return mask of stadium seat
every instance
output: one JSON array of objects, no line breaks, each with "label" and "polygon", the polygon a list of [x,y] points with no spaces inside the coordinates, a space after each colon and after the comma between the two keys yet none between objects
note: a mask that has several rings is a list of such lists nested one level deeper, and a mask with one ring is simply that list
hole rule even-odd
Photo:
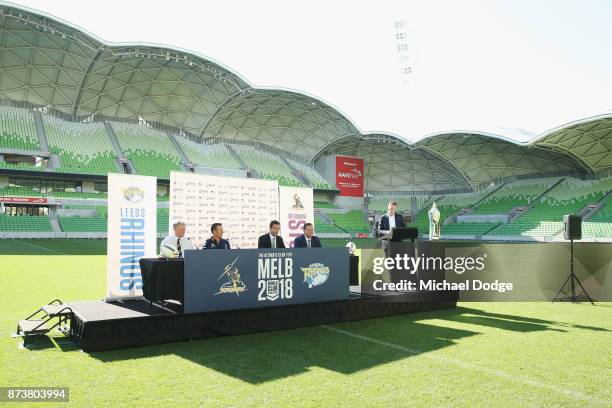
[{"label": "stadium seat", "polygon": [[363,233],[370,233],[370,226],[366,222],[364,218],[363,212],[360,210],[351,210],[345,213],[336,213],[328,212],[327,214],[332,220],[333,224],[339,228],[344,231],[352,234]]},{"label": "stadium seat", "polygon": [[317,189],[328,190],[335,190],[336,188],[321,176],[312,165],[308,165],[299,161],[290,158],[286,158],[287,162],[291,164],[297,171],[302,173],[305,178],[307,178],[313,188]]},{"label": "stadium seat", "polygon": [[346,233],[345,231],[332,224],[328,223],[319,215],[315,213],[315,222],[314,220],[315,228],[315,234],[328,233],[338,233],[342,234]]},{"label": "stadium seat", "polygon": [[189,161],[199,166],[216,168],[235,169],[241,169],[241,163],[229,152],[224,144],[207,144],[197,143],[180,136],[175,136],[176,139]]},{"label": "stadium seat", "polygon": [[33,113],[27,109],[9,106],[0,106],[0,147],[4,148],[26,150],[40,150]]},{"label": "stadium seat", "polygon": [[107,218],[89,217],[57,217],[60,224],[62,231],[67,232],[107,232]]},{"label": "stadium seat", "polygon": [[470,214],[477,215],[500,214],[507,214],[515,207],[523,207],[527,206],[537,197],[559,180],[559,178],[544,178],[540,179],[536,179],[518,180],[504,185],[476,207],[476,209]]},{"label": "stadium seat", "polygon": [[89,123],[65,121],[51,115],[43,115],[43,121],[50,151],[58,154],[62,165],[54,171],[56,172],[81,174],[79,173],[105,175],[110,172],[124,172],[119,167],[109,138],[103,122],[93,122]]},{"label": "stadium seat", "polygon": [[182,170],[180,163],[180,158],[167,134],[161,131],[148,126],[121,122],[110,122],[119,143],[121,147],[134,166],[137,174],[153,176],[164,179],[169,179],[170,172]]},{"label": "stadium seat", "polygon": [[48,216],[16,216],[0,215],[0,231],[25,232],[52,232],[53,230]]},{"label": "stadium seat", "polygon": [[513,222],[502,226],[491,233],[491,235],[500,235],[543,236],[553,236],[563,231],[563,215],[568,214],[575,214],[588,205],[598,202],[610,189],[610,178],[592,181],[588,180],[584,181],[572,178],[568,178],[553,189],[544,197],[530,210]]},{"label": "stadium seat", "polygon": [[265,179],[278,180],[279,185],[292,186],[303,186],[303,183],[298,180],[292,173],[291,169],[277,156],[262,150],[258,150],[254,148],[240,145],[230,145],[243,162],[250,168],[257,172],[259,176]]}]

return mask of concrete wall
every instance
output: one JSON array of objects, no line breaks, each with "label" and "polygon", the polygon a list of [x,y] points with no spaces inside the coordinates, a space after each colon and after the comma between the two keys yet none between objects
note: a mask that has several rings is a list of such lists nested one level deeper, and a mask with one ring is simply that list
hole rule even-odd
[{"label": "concrete wall", "polygon": [[0,188],[4,188],[8,186],[8,176],[0,176]]}]

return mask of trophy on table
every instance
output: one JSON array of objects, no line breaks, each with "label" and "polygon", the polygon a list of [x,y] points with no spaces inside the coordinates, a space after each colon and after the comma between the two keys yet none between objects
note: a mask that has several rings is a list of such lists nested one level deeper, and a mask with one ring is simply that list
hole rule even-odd
[{"label": "trophy on table", "polygon": [[437,208],[435,201],[434,200],[432,207],[428,212],[429,224],[429,240],[440,240],[440,212]]}]

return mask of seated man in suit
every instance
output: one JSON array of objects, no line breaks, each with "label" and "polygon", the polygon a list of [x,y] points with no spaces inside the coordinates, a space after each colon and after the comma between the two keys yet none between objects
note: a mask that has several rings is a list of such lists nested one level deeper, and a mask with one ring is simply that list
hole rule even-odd
[{"label": "seated man in suit", "polygon": [[228,241],[222,238],[224,232],[223,227],[221,223],[213,223],[211,226],[212,237],[206,240],[205,245],[204,243],[203,249],[230,249],[230,245]]},{"label": "seated man in suit", "polygon": [[269,233],[263,235],[259,237],[258,242],[258,248],[285,248],[283,238],[279,235],[280,229],[280,221],[272,220],[269,226]]},{"label": "seated man in suit", "polygon": [[321,243],[318,237],[314,236],[314,228],[312,223],[307,223],[303,225],[304,234],[298,237],[294,241],[294,248],[303,248],[322,247]]},{"label": "seated man in suit", "polygon": [[398,227],[404,227],[406,226],[405,222],[403,218],[400,214],[397,214],[397,203],[394,201],[390,201],[388,204],[388,212],[380,218],[379,226],[378,229],[380,234],[384,234],[390,231],[394,228]]}]

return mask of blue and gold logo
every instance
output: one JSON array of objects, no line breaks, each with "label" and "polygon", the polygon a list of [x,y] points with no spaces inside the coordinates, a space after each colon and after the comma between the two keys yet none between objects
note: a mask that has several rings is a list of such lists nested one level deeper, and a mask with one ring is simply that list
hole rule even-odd
[{"label": "blue and gold logo", "polygon": [[121,188],[123,197],[126,201],[134,203],[142,201],[144,198],[144,192],[142,189],[135,187],[131,187],[125,188]]},{"label": "blue and gold logo", "polygon": [[304,282],[306,282],[310,288],[324,284],[328,280],[330,272],[330,268],[321,263],[313,263],[306,267],[301,267],[301,269],[304,274]]},{"label": "blue and gold logo", "polygon": [[219,290],[215,295],[226,293],[235,293],[238,297],[240,292],[243,292],[247,290],[246,284],[241,280],[241,278],[238,267],[235,264],[239,257],[237,257],[232,263],[225,266],[223,273],[219,276],[218,280],[225,277],[225,282],[220,286]]}]

